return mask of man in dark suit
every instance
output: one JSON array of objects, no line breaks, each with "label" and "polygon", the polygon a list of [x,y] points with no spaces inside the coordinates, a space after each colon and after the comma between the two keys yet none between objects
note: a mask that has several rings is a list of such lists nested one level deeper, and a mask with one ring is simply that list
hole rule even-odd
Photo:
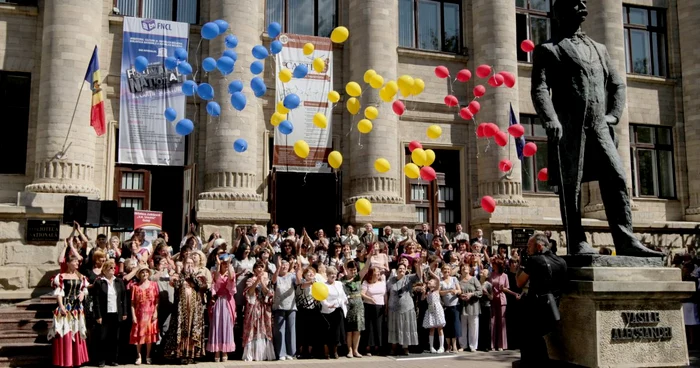
[{"label": "man in dark suit", "polygon": [[422,227],[422,232],[416,235],[416,241],[421,245],[422,249],[427,249],[431,246],[433,237],[434,235],[430,232],[430,228],[428,224],[423,222]]},{"label": "man in dark suit", "polygon": [[126,320],[127,307],[126,302],[127,297],[126,288],[122,280],[114,276],[115,265],[113,260],[109,260],[104,263],[102,270],[103,275],[96,280],[93,286],[94,299],[93,310],[95,320],[97,324],[96,330],[99,341],[99,366],[104,367],[107,360],[112,367],[118,365],[117,360],[119,341],[120,325],[122,321]]},{"label": "man in dark suit", "polygon": [[605,46],[594,41],[579,28],[588,14],[585,0],[557,0],[553,6],[554,15],[559,24],[559,36],[536,47],[534,51],[531,94],[534,105],[548,136],[548,163],[549,185],[559,187],[560,207],[568,237],[569,254],[594,254],[598,253],[587,243],[581,220],[581,206],[580,195],[582,182],[599,181],[601,194],[607,217],[618,255],[637,256],[664,256],[643,246],[633,234],[630,203],[626,182],[626,174],[615,143],[613,126],[619,123],[626,101],[624,80],[615,69]]}]

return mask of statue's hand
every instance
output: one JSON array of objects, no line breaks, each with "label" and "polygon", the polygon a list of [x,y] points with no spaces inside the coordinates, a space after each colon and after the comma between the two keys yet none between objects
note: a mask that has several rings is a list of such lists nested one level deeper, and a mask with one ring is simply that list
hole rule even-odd
[{"label": "statue's hand", "polygon": [[561,123],[557,121],[553,121],[548,124],[547,125],[547,129],[546,127],[548,137],[552,140],[556,142],[560,141],[563,134],[563,131]]},{"label": "statue's hand", "polygon": [[608,125],[617,125],[619,121],[620,120],[616,117],[612,115],[605,115],[605,120]]}]

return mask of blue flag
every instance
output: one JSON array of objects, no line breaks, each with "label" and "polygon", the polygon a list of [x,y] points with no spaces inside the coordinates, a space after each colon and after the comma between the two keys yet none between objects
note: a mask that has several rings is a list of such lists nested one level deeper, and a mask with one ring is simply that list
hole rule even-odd
[{"label": "blue flag", "polygon": [[[515,142],[517,154],[519,159],[523,161],[523,151],[525,143],[525,140],[523,136],[519,137],[521,138],[515,138]],[[518,124],[517,118],[516,118],[511,102],[510,107],[510,121],[509,125],[511,126],[517,124]]]}]

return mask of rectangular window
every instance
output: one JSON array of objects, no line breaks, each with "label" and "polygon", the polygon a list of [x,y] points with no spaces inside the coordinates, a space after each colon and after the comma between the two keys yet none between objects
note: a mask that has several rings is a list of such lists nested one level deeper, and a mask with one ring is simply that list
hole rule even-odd
[{"label": "rectangular window", "polygon": [[26,168],[29,115],[31,84],[31,73],[23,73],[0,71],[0,109],[3,115],[3,134],[6,138],[0,148],[0,155],[6,159],[0,160],[0,174],[25,174]]},{"label": "rectangular window", "polygon": [[630,125],[630,132],[633,185],[633,195],[639,197],[651,197],[672,199],[676,197],[675,188],[674,161],[672,135],[672,128],[635,125]]},{"label": "rectangular window", "polygon": [[324,37],[329,37],[332,31],[337,26],[337,0],[265,0],[265,14],[266,24],[273,22],[277,22],[282,25],[283,32],[302,35],[308,35]]},{"label": "rectangular window", "polygon": [[461,1],[455,0],[399,0],[399,45],[402,47],[453,53],[460,53],[462,49],[462,22]]},{"label": "rectangular window", "polygon": [[119,15],[166,20],[196,24],[198,23],[198,16],[199,4],[198,0],[114,0],[114,5],[119,11]]},{"label": "rectangular window", "polygon": [[130,207],[139,210],[146,210],[150,209],[150,189],[151,173],[147,170],[138,170],[130,169],[125,167],[117,166],[115,169],[115,198],[121,207]]},{"label": "rectangular window", "polygon": [[547,167],[548,157],[547,135],[539,117],[532,115],[520,115],[520,122],[525,128],[525,138],[527,142],[534,142],[538,148],[535,156],[529,157],[525,157],[522,162],[522,187],[524,192],[531,192],[548,193],[553,192],[553,188],[549,186],[546,181],[539,181],[537,177],[540,170]]},{"label": "rectangular window", "polygon": [[520,45],[523,41],[528,39],[533,41],[537,45],[543,43],[551,38],[553,32],[552,28],[556,22],[552,22],[551,4],[551,0],[515,0],[516,6],[516,24],[518,60],[524,62],[532,62],[530,53],[526,53],[521,50]]},{"label": "rectangular window", "polygon": [[666,50],[666,26],[665,22],[666,12],[662,9],[651,8],[623,5],[623,18],[627,73],[658,76],[667,76]]}]

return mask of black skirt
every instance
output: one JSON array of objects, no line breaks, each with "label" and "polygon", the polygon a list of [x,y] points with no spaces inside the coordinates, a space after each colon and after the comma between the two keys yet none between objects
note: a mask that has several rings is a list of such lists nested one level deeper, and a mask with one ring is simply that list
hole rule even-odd
[{"label": "black skirt", "polygon": [[365,344],[366,346],[375,347],[379,347],[383,346],[383,322],[385,309],[385,305],[377,305],[364,303],[365,323],[365,331],[363,332]]},{"label": "black skirt", "polygon": [[345,341],[345,337],[344,318],[343,311],[341,308],[337,308],[329,314],[322,314],[323,318],[328,322],[328,329],[325,341],[324,340],[325,345],[332,346],[336,346]]},{"label": "black skirt", "polygon": [[443,330],[445,338],[456,338],[461,336],[461,326],[459,316],[459,311],[457,306],[447,306],[444,310],[446,324]]},{"label": "black skirt", "polygon": [[[299,346],[309,346],[313,347],[322,343],[325,337],[323,333],[318,331],[324,331],[328,326],[326,321],[322,316],[319,309],[307,309],[299,308],[296,315],[296,341]],[[320,327],[323,330],[319,330]]]}]

